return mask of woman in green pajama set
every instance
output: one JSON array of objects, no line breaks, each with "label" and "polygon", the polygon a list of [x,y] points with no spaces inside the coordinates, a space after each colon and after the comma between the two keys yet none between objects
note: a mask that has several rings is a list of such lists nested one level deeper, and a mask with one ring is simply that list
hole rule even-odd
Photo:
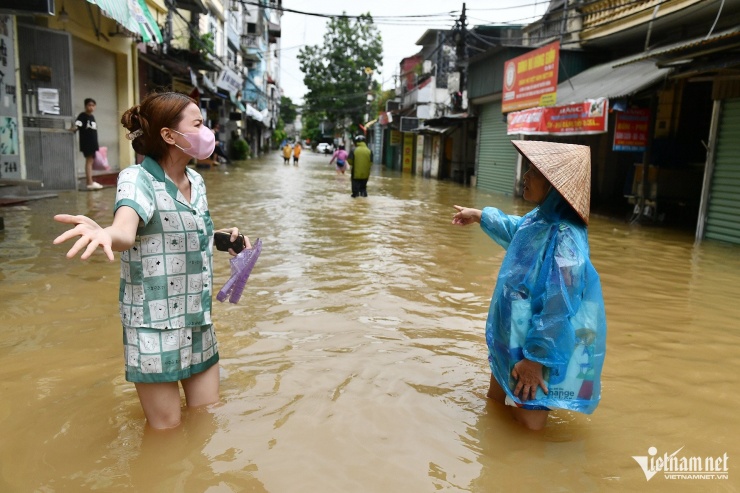
[{"label": "woman in green pajama set", "polygon": [[[148,423],[154,428],[163,429],[177,427],[181,420],[179,381],[184,389],[187,405],[193,407],[216,403],[219,398],[219,354],[211,319],[211,304],[213,289],[212,261],[213,225],[208,208],[205,185],[201,176],[186,166],[191,159],[211,156],[215,144],[213,132],[204,125],[200,110],[192,99],[179,93],[161,93],[152,95],[125,112],[121,120],[136,152],[146,156],[141,164],[128,167],[119,174],[113,224],[105,229],[85,216],[57,215],[55,220],[76,226],[56,238],[55,244],[80,236],[66,256],[73,257],[84,248],[81,258],[86,259],[100,246],[112,261],[114,251],[121,252],[121,274],[119,300],[126,366],[126,379],[134,383]],[[231,240],[237,240],[238,228],[230,228]],[[250,247],[249,240],[245,238],[245,246]]]}]

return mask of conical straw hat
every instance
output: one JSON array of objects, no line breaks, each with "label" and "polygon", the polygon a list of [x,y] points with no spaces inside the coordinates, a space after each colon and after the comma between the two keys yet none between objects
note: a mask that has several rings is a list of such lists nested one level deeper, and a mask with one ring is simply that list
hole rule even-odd
[{"label": "conical straw hat", "polygon": [[589,146],[539,141],[512,140],[512,143],[522,155],[526,157],[545,177],[550,183],[574,209],[583,220],[588,224],[590,204],[591,173],[590,152]]}]

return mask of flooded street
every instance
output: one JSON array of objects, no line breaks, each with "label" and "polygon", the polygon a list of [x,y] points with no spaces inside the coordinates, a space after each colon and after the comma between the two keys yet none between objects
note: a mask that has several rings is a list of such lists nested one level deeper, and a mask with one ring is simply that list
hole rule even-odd
[{"label": "flooded street", "polygon": [[[484,399],[489,379],[484,323],[503,251],[477,227],[451,227],[452,205],[497,206],[509,213],[523,214],[532,207],[515,199],[491,195],[450,183],[405,176],[376,168],[368,184],[369,198],[350,199],[349,176],[336,176],[328,157],[305,151],[299,167],[285,166],[277,153],[238,165],[203,171],[215,227],[239,226],[251,239],[262,238],[263,251],[238,305],[214,303],[214,319],[221,357],[221,403],[209,409],[186,412],[180,430],[156,434],[147,429],[133,384],[124,381],[118,298],[119,260],[110,263],[100,251],[88,262],[64,259],[67,247],[50,244],[64,228],[51,219],[56,212],[87,214],[106,225],[111,221],[115,189],[86,193],[63,192],[58,197],[0,209],[7,229],[0,236],[0,304],[4,318],[0,349],[0,492],[157,491],[212,492],[565,491],[735,491],[740,487],[740,421],[737,416],[740,405],[740,248],[716,243],[694,246],[692,234],[630,225],[596,216],[589,227],[592,258],[602,280],[609,326],[601,405],[592,416],[554,411],[543,433],[529,432],[512,422],[506,410]],[[648,456],[648,449],[688,457],[729,457],[729,479],[666,479],[661,472],[648,481],[633,456]],[[228,254],[214,252],[215,283],[220,288],[229,277]]]}]

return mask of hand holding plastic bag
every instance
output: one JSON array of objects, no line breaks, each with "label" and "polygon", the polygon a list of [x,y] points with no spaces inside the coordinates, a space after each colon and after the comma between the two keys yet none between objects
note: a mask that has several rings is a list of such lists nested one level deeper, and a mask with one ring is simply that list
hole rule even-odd
[{"label": "hand holding plastic bag", "polygon": [[258,238],[251,249],[245,249],[230,260],[231,268],[231,277],[222,288],[217,295],[217,301],[224,302],[228,297],[230,303],[234,304],[238,302],[240,298],[250,274],[261,252],[262,244],[261,239]]}]

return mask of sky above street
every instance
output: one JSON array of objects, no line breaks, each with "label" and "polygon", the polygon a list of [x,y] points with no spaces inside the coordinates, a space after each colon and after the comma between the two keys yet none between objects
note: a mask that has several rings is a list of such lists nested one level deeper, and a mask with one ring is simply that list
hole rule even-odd
[{"label": "sky above street", "polygon": [[[381,33],[383,41],[383,65],[381,73],[375,74],[375,78],[382,83],[383,89],[392,89],[401,59],[417,53],[421,47],[415,44],[427,29],[450,29],[460,14],[463,2],[448,0],[375,0],[362,2],[329,0],[283,0],[283,7],[299,11],[326,14],[340,14],[344,11],[350,15],[358,15],[370,11]],[[289,12],[285,12],[282,18],[281,61],[280,81],[285,95],[297,103],[301,103],[306,89],[302,81],[303,77],[297,57],[300,47],[307,45],[322,44],[328,19]],[[550,0],[466,0],[468,26],[498,23],[515,23],[527,24],[541,18]],[[439,14],[432,17],[404,18],[399,16],[426,15]]]}]

